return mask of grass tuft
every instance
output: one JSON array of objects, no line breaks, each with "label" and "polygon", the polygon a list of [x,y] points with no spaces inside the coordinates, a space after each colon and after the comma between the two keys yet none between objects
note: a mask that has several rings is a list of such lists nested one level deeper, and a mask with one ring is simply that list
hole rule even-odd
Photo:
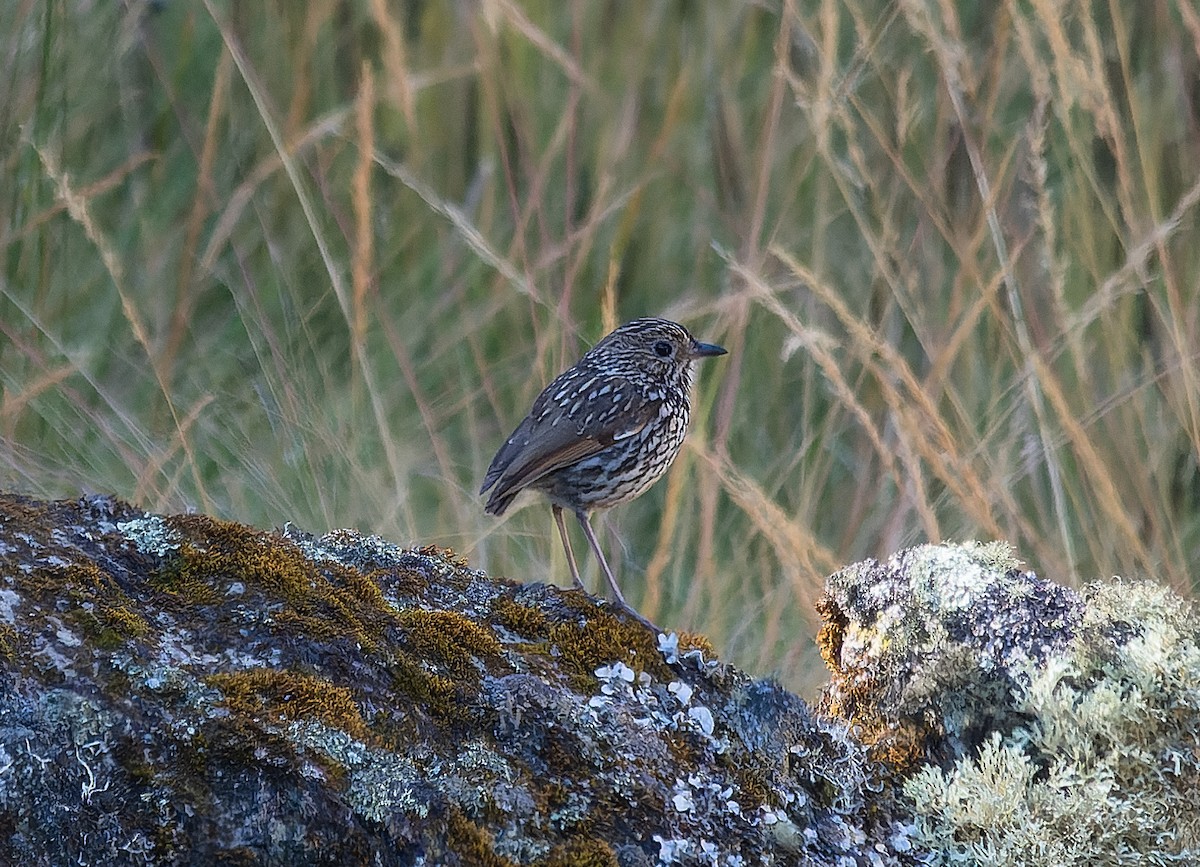
[{"label": "grass tuft", "polygon": [[819,678],[813,603],[825,573],[924,539],[1006,538],[1046,577],[1149,576],[1191,596],[1200,554],[1200,16],[1190,4],[964,4],[851,0],[776,4],[388,3],[355,0],[342,4],[8,3],[0,9],[0,484],[41,497],[110,491],[152,510],[197,510],[258,525],[349,526],[467,552],[476,566],[524,580],[564,580],[565,565],[545,507],[490,520],[475,495],[489,458],[544,384],[615,324],[646,313],[671,316],[733,352],[700,373],[692,439],[666,482],[598,523],[628,596],[654,621],[703,632],[734,661],[802,687]]}]

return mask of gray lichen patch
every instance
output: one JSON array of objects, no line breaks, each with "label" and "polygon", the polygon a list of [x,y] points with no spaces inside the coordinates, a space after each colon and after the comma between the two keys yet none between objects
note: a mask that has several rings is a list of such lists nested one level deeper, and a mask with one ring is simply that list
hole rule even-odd
[{"label": "gray lichen patch", "polygon": [[0,732],[0,830],[0,863],[384,863],[388,864],[826,864],[868,853],[877,864],[918,864],[905,816],[886,789],[883,769],[842,723],[815,718],[798,698],[718,662],[701,636],[656,636],[578,591],[492,580],[443,548],[406,549],[343,529],[319,538],[296,531],[269,533],[199,515],[155,516],[107,499],[48,504],[0,496]]},{"label": "gray lichen patch", "polygon": [[1008,693],[1027,678],[1028,667],[1059,651],[1079,627],[1085,608],[1077,593],[1022,570],[1004,547],[971,545],[922,546],[905,550],[884,562],[866,561],[831,576],[818,607],[825,620],[818,642],[834,676],[822,699],[827,711],[862,724],[878,755],[899,768],[911,762],[962,754],[978,747],[994,729],[1014,726],[1020,720],[1005,713]]},{"label": "gray lichen patch", "polygon": [[444,548],[406,549],[343,529],[323,536],[269,533],[199,515],[155,516],[103,497],[47,504],[0,495],[0,863],[326,863],[540,865],[1046,865],[1196,863],[1199,828],[1192,794],[1200,785],[1198,617],[1186,603],[1154,585],[1103,583],[1073,592],[1023,569],[1004,545],[925,546],[848,568],[829,578],[820,643],[833,675],[819,712],[779,687],[723,664],[703,636],[651,633],[579,591],[493,580]]},{"label": "gray lichen patch", "polygon": [[162,558],[178,550],[183,542],[181,535],[173,529],[165,518],[155,515],[142,515],[116,524],[116,528],[128,538],[140,552]]},{"label": "gray lichen patch", "polygon": [[821,607],[827,621],[820,640],[835,676],[823,696],[826,708],[859,721],[875,755],[912,774],[902,788],[916,817],[915,842],[953,863],[1039,867],[1200,863],[1200,812],[1194,803],[1200,775],[1200,618],[1191,605],[1153,583],[1102,582],[1076,593],[1020,569],[1005,551],[971,546],[926,546],[901,553],[883,563],[869,561],[831,576]]}]

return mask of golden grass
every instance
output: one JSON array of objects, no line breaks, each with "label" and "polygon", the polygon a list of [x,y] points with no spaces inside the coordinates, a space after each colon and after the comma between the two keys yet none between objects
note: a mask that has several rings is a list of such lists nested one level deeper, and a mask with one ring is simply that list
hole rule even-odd
[{"label": "golden grass", "polygon": [[820,679],[812,604],[828,571],[926,539],[1005,538],[1047,577],[1151,576],[1191,595],[1200,548],[1200,15],[1188,4],[866,2],[592,4],[482,0],[476,4],[320,2],[297,6],[206,3],[6,4],[0,12],[0,130],[9,146],[0,153],[0,482],[48,497],[109,490],[158,510],[194,508],[259,525],[356,526],[404,541],[451,545],[494,573],[563,583],[565,564],[544,506],[491,521],[474,495],[490,456],[545,382],[615,324],[645,313],[673,316],[733,351],[701,372],[691,442],[666,482],[598,522],[629,595],[657,622],[705,632],[734,660],[807,688]]}]

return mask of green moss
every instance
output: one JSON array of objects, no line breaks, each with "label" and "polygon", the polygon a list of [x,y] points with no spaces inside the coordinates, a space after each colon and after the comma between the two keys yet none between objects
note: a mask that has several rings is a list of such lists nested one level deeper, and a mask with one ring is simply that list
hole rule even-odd
[{"label": "green moss", "polygon": [[20,642],[19,634],[15,628],[6,624],[0,624],[0,658],[10,663],[16,659]]},{"label": "green moss", "polygon": [[350,690],[323,679],[294,672],[265,669],[255,669],[247,671],[217,674],[206,677],[204,682],[222,691],[225,705],[234,713],[268,721],[315,719],[330,727],[339,729],[360,740],[368,739],[368,730]]},{"label": "green moss", "polygon": [[572,677],[573,685],[582,692],[592,692],[596,686],[595,669],[620,660],[637,673],[648,671],[658,680],[669,680],[673,675],[657,648],[656,638],[651,632],[635,622],[622,620],[605,609],[593,606],[589,610],[590,621],[582,624],[574,621],[556,623],[549,630],[548,641],[560,651],[559,665]]},{"label": "green moss", "polygon": [[436,719],[458,718],[456,698],[460,695],[460,690],[452,678],[430,672],[424,668],[419,660],[409,654],[398,653],[390,667],[393,680],[392,686],[398,694],[410,698],[415,706],[430,713]]},{"label": "green moss", "polygon": [[678,651],[680,655],[692,650],[700,650],[706,660],[716,659],[717,653],[715,647],[707,636],[701,633],[683,632],[679,634]]},{"label": "green moss", "polygon": [[134,784],[144,787],[150,786],[154,781],[160,769],[139,755],[135,755],[132,751],[126,750],[119,757],[120,763]]},{"label": "green moss", "polygon": [[284,603],[273,610],[272,623],[276,630],[311,640],[349,639],[372,651],[378,648],[382,633],[394,622],[394,611],[388,606],[375,583],[353,569],[331,561],[313,564],[296,545],[242,525],[223,522],[204,516],[178,516],[170,519],[174,528],[186,541],[152,582],[157,589],[175,595],[191,606],[211,606],[223,601],[234,583],[241,585],[243,599],[261,599]]},{"label": "green moss", "polygon": [[191,605],[213,605],[220,601],[223,592],[211,579],[211,575],[197,567],[197,561],[205,553],[190,543],[181,544],[177,556],[166,560],[162,568],[150,576],[149,584],[155,589],[172,595]]},{"label": "green moss", "polygon": [[[147,859],[150,863],[170,863],[177,859],[180,849],[188,849],[186,836],[174,823],[164,823],[151,826],[149,837],[153,844],[151,858]],[[180,846],[182,840],[184,845]]]},{"label": "green moss", "polygon": [[[392,646],[388,667],[392,680],[391,686],[398,694],[411,700],[415,714],[439,725],[454,725],[470,719],[477,709],[470,699],[477,689],[483,672],[508,667],[503,658],[501,645],[490,629],[457,612],[406,609],[397,613],[395,618],[402,630],[397,643]],[[416,724],[418,717],[410,715],[412,724]]]},{"label": "green moss", "polygon": [[773,789],[761,773],[723,757],[718,757],[718,765],[729,767],[734,778],[738,783],[738,790],[737,799],[744,809],[752,809],[761,805],[768,805],[777,806],[778,797],[773,793]]},{"label": "green moss", "polygon": [[46,612],[59,612],[63,622],[75,628],[96,647],[106,650],[117,650],[129,640],[143,638],[150,632],[150,627],[136,610],[140,604],[126,593],[113,577],[90,561],[79,561],[63,567],[52,567],[36,570],[26,581],[23,589]]},{"label": "green moss", "polygon": [[509,595],[501,595],[494,600],[491,609],[491,617],[497,623],[514,632],[527,637],[545,637],[549,631],[550,623],[544,612],[539,609],[517,603]]},{"label": "green moss", "polygon": [[381,592],[379,582],[373,579],[373,574],[365,575],[354,569],[341,567],[331,562],[337,581],[345,591],[346,596],[370,610],[387,610],[391,607]]},{"label": "green moss", "polygon": [[465,569],[469,567],[468,557],[459,554],[451,548],[434,545],[425,545],[416,549],[415,553],[421,556],[435,558],[443,560],[449,565],[458,569]]},{"label": "green moss", "polygon": [[447,842],[448,849],[458,855],[462,863],[482,867],[516,867],[515,862],[496,853],[491,835],[487,831],[468,819],[458,808],[452,808],[448,817]]},{"label": "green moss", "polygon": [[67,614],[64,618],[66,622],[79,626],[86,636],[91,638],[96,647],[106,650],[115,650],[123,647],[129,638],[144,638],[149,633],[149,627],[140,615],[123,607],[100,604],[90,610],[76,610]]},{"label": "green moss", "polygon": [[617,867],[619,862],[613,850],[608,844],[598,840],[577,838],[555,847],[546,857],[535,862],[536,867]]},{"label": "green moss", "polygon": [[[578,735],[561,726],[551,726],[545,733],[538,750],[537,759],[547,770],[547,780],[541,791],[540,797],[546,800],[549,814],[554,812],[568,803],[571,792],[571,787],[547,781],[567,781],[587,779],[595,772],[595,767]],[[587,798],[593,801],[607,795],[602,792],[588,792]]]},{"label": "green moss", "polygon": [[214,856],[216,867],[247,867],[260,863],[261,859],[260,853],[250,847],[243,846],[218,852]]},{"label": "green moss", "polygon": [[406,643],[410,649],[422,658],[443,667],[452,677],[460,679],[476,673],[475,659],[486,664],[498,660],[501,653],[501,645],[490,629],[459,613],[450,611],[428,611],[416,609],[407,609],[398,613],[397,620],[406,632]]},{"label": "green moss", "polygon": [[387,587],[389,597],[396,600],[418,600],[423,598],[429,590],[430,584],[429,580],[418,572],[409,570],[375,570],[364,577],[378,587]]}]

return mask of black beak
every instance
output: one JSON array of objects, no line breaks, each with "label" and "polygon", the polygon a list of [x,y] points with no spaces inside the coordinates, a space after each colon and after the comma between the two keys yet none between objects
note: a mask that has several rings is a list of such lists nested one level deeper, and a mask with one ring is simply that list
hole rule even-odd
[{"label": "black beak", "polygon": [[724,355],[728,351],[723,347],[715,344],[705,343],[693,340],[692,349],[692,355],[696,357],[707,357]]}]

